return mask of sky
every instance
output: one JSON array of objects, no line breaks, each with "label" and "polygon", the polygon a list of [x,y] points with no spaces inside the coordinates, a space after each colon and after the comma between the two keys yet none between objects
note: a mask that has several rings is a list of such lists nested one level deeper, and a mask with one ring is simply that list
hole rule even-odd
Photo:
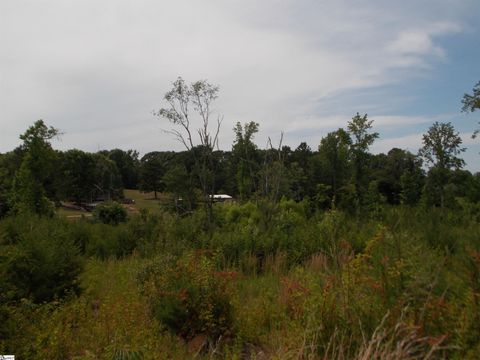
[{"label": "sky", "polygon": [[88,151],[117,148],[136,149],[142,153],[159,150],[182,150],[182,145],[164,131],[173,128],[167,121],[152,114],[165,105],[163,97],[179,75],[188,82],[205,80],[220,87],[219,96],[214,104],[212,117],[223,116],[219,148],[230,150],[234,139],[233,128],[236,122],[258,121],[260,128],[255,140],[259,147],[265,148],[269,137],[275,145],[284,132],[283,144],[295,148],[304,140],[314,150],[328,132],[344,126],[357,112],[368,115],[380,137],[371,148],[373,153],[386,152],[395,146],[417,152],[422,143],[422,136],[435,121],[452,123],[461,136],[467,150],[463,155],[469,170],[480,171],[480,139],[470,139],[480,119],[480,111],[469,114],[461,113],[461,99],[480,79],[480,2],[475,0],[189,0],[162,1],[158,0],[0,0],[0,152],[9,151],[21,143],[18,136],[39,118],[64,133],[53,145],[60,150],[76,148]]}]

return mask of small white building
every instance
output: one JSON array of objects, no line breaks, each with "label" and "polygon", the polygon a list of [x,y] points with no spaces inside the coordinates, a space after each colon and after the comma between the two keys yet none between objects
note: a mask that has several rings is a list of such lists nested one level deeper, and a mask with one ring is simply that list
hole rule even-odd
[{"label": "small white building", "polygon": [[210,196],[213,200],[213,202],[229,202],[233,201],[233,197],[229,195],[225,194],[215,194]]}]

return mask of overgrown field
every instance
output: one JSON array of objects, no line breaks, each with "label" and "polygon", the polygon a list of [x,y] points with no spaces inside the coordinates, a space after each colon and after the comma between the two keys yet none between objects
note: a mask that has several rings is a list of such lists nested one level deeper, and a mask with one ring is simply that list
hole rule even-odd
[{"label": "overgrown field", "polygon": [[276,204],[267,201],[214,205],[214,224],[206,228],[202,209],[183,217],[165,212],[151,213],[146,210],[115,226],[88,219],[73,222],[60,218],[40,218],[32,216],[7,217],[0,222],[0,354],[16,354],[18,359],[182,359],[194,358],[245,359],[477,359],[480,352],[480,205],[460,202],[454,210],[403,206],[383,207],[367,215],[354,215],[335,210],[324,211],[312,210],[308,201],[298,202],[283,200]]}]

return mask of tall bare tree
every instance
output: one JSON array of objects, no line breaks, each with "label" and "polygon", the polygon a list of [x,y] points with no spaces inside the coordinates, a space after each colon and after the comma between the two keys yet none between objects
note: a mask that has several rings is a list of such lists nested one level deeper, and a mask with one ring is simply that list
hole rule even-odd
[{"label": "tall bare tree", "polygon": [[274,203],[278,202],[281,186],[285,179],[285,174],[284,155],[282,151],[282,146],[284,134],[282,130],[279,141],[278,148],[274,148],[270,137],[268,137],[267,148],[265,151],[265,155],[264,164],[262,172],[262,186],[263,194],[267,197]]},{"label": "tall bare tree", "polygon": [[[217,99],[219,88],[204,80],[188,84],[179,76],[170,90],[163,96],[167,106],[162,108],[155,115],[167,120],[176,127],[165,132],[171,134],[192,153],[197,171],[203,197],[208,222],[210,225],[212,218],[212,206],[215,183],[213,173],[213,150],[218,147],[218,137],[223,117],[218,114],[212,122],[212,104]],[[198,136],[196,141],[194,137],[195,132]]]}]

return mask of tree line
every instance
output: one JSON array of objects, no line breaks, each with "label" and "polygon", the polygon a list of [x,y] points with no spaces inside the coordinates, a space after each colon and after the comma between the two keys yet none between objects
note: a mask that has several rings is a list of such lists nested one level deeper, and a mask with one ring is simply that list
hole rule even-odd
[{"label": "tree line", "polygon": [[[217,119],[213,133],[209,132],[210,105],[217,98],[218,88],[203,80],[188,86],[180,77],[165,96],[167,107],[161,109],[156,115],[167,119],[181,130],[168,131],[185,145],[185,151],[154,151],[140,157],[138,151],[115,149],[91,153],[76,149],[65,151],[53,150],[51,140],[61,135],[58,130],[38,120],[19,137],[24,142],[12,151],[0,155],[0,215],[27,211],[39,214],[52,214],[57,203],[67,200],[79,205],[97,200],[121,199],[125,188],[153,192],[155,197],[160,193],[168,193],[171,204],[179,211],[187,212],[204,203],[207,211],[211,206],[211,193],[226,193],[240,200],[267,199],[275,202],[283,197],[295,200],[309,199],[315,208],[339,208],[352,212],[371,209],[382,204],[398,204],[415,205],[420,202],[428,206],[454,206],[455,198],[462,197],[474,202],[480,201],[480,175],[462,169],[465,163],[461,157],[463,151],[462,140],[451,123],[435,122],[423,136],[423,145],[417,154],[395,147],[385,154],[371,154],[370,148],[380,135],[373,131],[373,120],[358,113],[344,127],[331,132],[322,137],[316,150],[303,141],[294,149],[279,142],[278,146],[273,146],[271,141],[266,149],[259,148],[253,141],[261,126],[256,122],[238,123],[233,128],[235,139],[230,152],[217,149],[221,118]],[[465,94],[463,99],[464,111],[472,112],[478,109],[479,82],[471,95]],[[189,105],[199,114],[203,125],[198,131],[199,143],[194,142]]]}]

